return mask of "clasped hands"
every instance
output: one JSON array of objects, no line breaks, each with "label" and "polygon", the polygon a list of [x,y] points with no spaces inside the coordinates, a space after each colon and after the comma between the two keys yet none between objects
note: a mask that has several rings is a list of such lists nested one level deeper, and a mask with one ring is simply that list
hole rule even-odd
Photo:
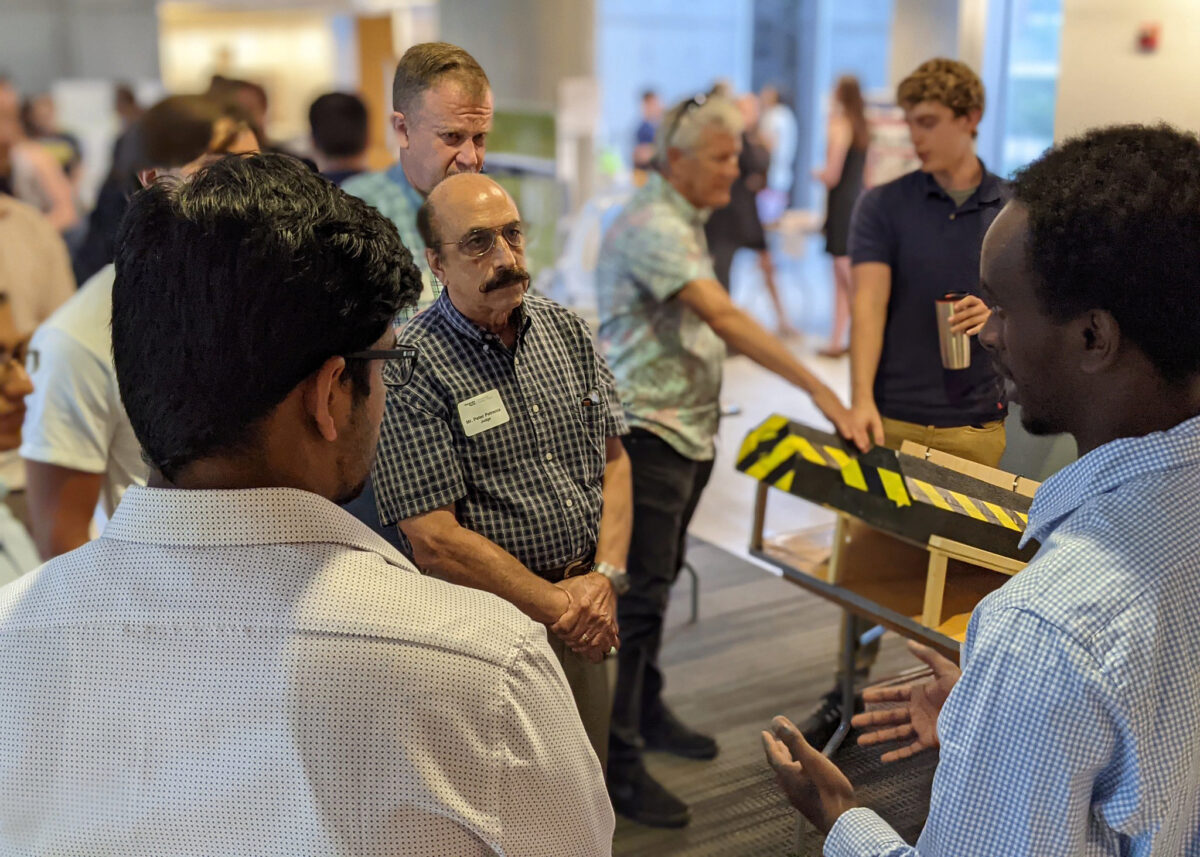
[{"label": "clasped hands", "polygon": [[594,663],[599,663],[613,647],[619,647],[618,628],[616,614],[616,596],[611,583],[604,575],[593,572],[565,579],[555,585],[568,595],[568,607],[548,629],[561,639],[573,651]]},{"label": "clasped hands", "polygon": [[[897,687],[870,688],[863,692],[864,703],[900,703],[897,707],[855,715],[852,722],[855,728],[869,729],[858,738],[858,744],[867,745],[912,739],[907,745],[883,754],[880,761],[887,763],[907,758],[938,745],[937,716],[961,674],[956,664],[924,646],[910,641],[909,650],[933,670],[933,678]],[[843,812],[857,806],[852,785],[836,765],[808,743],[794,724],[781,715],[772,721],[771,730],[762,732],[764,750],[781,789],[795,808],[823,833],[827,833]]]}]

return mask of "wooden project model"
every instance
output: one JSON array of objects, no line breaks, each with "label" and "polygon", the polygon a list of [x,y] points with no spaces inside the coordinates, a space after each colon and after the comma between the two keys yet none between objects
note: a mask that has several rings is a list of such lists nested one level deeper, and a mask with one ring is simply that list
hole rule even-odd
[{"label": "wooden project model", "polygon": [[[978,601],[1026,565],[1037,545],[1019,546],[1037,483],[908,442],[898,451],[877,447],[863,455],[835,436],[774,415],[746,435],[736,467],[759,481],[751,551],[781,568],[788,579],[900,633],[953,653],[963,638],[970,615]],[[827,560],[795,533],[764,538],[766,496],[773,487],[837,511],[832,550]]]}]

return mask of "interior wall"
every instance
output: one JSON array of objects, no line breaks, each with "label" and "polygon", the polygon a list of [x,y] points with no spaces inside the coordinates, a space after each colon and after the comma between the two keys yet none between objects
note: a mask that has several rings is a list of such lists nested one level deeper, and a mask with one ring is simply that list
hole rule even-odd
[{"label": "interior wall", "polygon": [[893,9],[889,88],[894,91],[895,86],[923,61],[934,57],[958,58],[960,42],[960,0],[895,0]]},{"label": "interior wall", "polygon": [[268,136],[275,141],[303,140],[308,136],[307,109],[313,98],[336,87],[338,70],[338,43],[328,15],[315,10],[245,11],[233,9],[211,9],[189,4],[165,4],[160,11],[159,43],[163,82],[169,92],[203,92],[214,74],[257,81],[266,88],[270,102],[267,117]]},{"label": "interior wall", "polygon": [[[1122,0],[1065,0],[1054,136],[1059,140],[1093,126],[1123,122],[1167,122],[1192,130],[1200,129],[1200,101],[1193,96],[1196,80],[1200,78],[1200,5],[1194,0],[1142,0],[1135,4]],[[1135,42],[1140,25],[1151,21],[1161,25],[1160,46],[1156,53],[1140,53]]]},{"label": "interior wall", "polygon": [[464,48],[480,62],[490,79],[497,109],[554,112],[557,105],[559,80],[565,78],[594,75],[594,0],[490,0],[484,5],[475,0],[442,0],[439,4],[440,38]]},{"label": "interior wall", "polygon": [[0,5],[0,72],[10,76],[23,92],[48,91],[55,81],[63,78],[144,81],[158,78],[157,23],[154,0],[90,0],[86,4],[67,0],[1,0]]}]

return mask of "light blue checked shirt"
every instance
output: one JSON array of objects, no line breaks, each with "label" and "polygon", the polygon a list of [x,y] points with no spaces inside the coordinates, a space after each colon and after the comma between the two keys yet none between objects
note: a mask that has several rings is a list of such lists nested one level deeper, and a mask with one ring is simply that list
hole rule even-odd
[{"label": "light blue checked shirt", "polygon": [[397,317],[397,323],[407,322],[412,316],[431,305],[441,293],[441,286],[430,270],[425,255],[425,245],[416,226],[417,213],[424,200],[409,182],[400,163],[398,162],[385,171],[366,173],[351,177],[340,186],[342,190],[361,199],[376,208],[396,226],[402,241],[411,254],[422,275],[423,286],[421,295],[415,308],[403,310]]},{"label": "light blue checked shirt", "polygon": [[941,748],[928,821],[914,850],[868,808],[852,809],[838,819],[824,845],[827,857],[919,855],[949,857],[1085,855],[1200,855],[1200,518],[1194,505],[1200,493],[1200,416],[1159,434],[1117,440],[1098,448],[1046,481],[1035,497],[1025,538],[1041,541],[1041,548],[1027,568],[983,601],[972,616],[963,652],[964,672],[938,720]]}]

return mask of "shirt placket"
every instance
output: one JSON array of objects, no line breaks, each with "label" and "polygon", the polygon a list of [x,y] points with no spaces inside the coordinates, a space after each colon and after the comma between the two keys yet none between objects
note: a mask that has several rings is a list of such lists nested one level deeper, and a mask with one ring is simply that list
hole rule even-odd
[{"label": "shirt placket", "polygon": [[565,554],[564,561],[576,560],[584,551],[578,540],[586,528],[582,519],[587,505],[577,491],[561,460],[563,452],[553,441],[560,434],[551,423],[547,400],[550,393],[542,383],[536,367],[549,365],[550,361],[529,340],[529,336],[522,336],[516,344],[512,356],[515,387],[532,426],[533,442],[535,457],[544,480],[555,497],[569,529],[569,536],[560,530],[553,539]]}]

